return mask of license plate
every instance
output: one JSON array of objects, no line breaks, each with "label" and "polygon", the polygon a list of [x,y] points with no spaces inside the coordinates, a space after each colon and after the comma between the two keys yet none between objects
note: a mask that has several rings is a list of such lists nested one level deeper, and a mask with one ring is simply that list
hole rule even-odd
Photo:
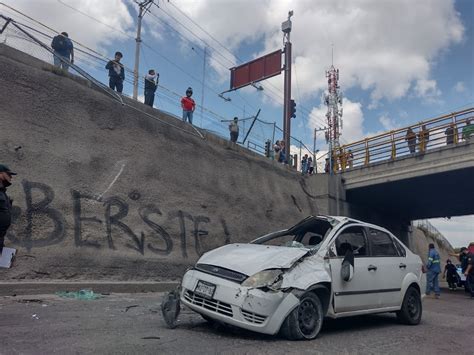
[{"label": "license plate", "polygon": [[214,294],[216,287],[216,285],[203,281],[198,281],[197,285],[194,292],[197,294],[206,298],[212,298]]}]

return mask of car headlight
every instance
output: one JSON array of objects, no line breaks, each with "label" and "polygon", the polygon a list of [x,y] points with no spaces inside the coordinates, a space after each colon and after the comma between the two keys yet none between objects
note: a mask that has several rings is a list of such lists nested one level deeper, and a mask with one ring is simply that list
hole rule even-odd
[{"label": "car headlight", "polygon": [[261,287],[270,286],[274,284],[278,279],[282,272],[281,270],[265,270],[257,273],[251,276],[245,280],[241,285],[245,287],[257,288]]}]

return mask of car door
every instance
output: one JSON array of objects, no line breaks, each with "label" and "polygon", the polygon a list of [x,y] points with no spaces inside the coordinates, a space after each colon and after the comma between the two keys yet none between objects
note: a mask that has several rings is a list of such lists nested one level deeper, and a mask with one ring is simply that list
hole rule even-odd
[{"label": "car door", "polygon": [[408,271],[408,267],[406,259],[406,255],[402,255],[400,250],[401,246],[397,248],[396,242],[389,233],[374,227],[368,227],[367,232],[372,260],[372,265],[376,268],[373,272],[373,288],[376,296],[376,302],[377,308],[396,306],[400,304],[401,300],[401,288],[403,280]]},{"label": "car door", "polygon": [[[366,230],[363,225],[350,225],[341,230],[330,244],[328,255],[332,279],[332,286],[334,298],[334,309],[336,313],[347,312],[369,309],[373,308],[375,300],[374,295],[369,292],[372,288],[374,273],[368,270],[372,262],[369,252]],[[344,281],[341,276],[341,268],[343,260],[349,247],[354,255],[354,272],[351,281]]]}]

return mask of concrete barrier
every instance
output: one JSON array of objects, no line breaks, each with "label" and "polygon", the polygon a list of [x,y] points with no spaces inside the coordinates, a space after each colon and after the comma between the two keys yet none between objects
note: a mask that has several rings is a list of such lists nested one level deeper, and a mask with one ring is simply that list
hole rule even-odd
[{"label": "concrete barrier", "polygon": [[327,176],[306,177],[208,133],[204,139],[192,134],[193,128],[144,105],[125,100],[131,106],[124,106],[103,91],[95,90],[81,79],[52,72],[51,66],[0,44],[0,122],[0,145],[1,163],[7,164],[19,174],[9,192],[14,201],[14,222],[5,244],[19,248],[15,268],[0,271],[1,279],[14,280],[60,279],[65,280],[174,280],[205,251],[230,242],[248,241],[263,233],[291,225],[310,214],[327,213]]}]

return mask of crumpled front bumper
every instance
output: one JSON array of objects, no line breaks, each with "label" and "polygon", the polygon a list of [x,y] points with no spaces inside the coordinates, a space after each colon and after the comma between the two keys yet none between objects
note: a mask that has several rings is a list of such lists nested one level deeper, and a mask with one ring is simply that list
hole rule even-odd
[{"label": "crumpled front bumper", "polygon": [[[247,287],[242,287],[240,284],[195,270],[189,270],[183,277],[181,293],[180,297],[183,304],[197,312],[219,321],[249,330],[267,334],[276,334],[279,330],[282,323],[288,314],[298,305],[299,301],[297,297],[290,292],[274,291],[265,292],[259,289],[251,289]],[[216,285],[216,289],[212,299],[208,299],[194,293],[198,280],[205,281]]]}]

